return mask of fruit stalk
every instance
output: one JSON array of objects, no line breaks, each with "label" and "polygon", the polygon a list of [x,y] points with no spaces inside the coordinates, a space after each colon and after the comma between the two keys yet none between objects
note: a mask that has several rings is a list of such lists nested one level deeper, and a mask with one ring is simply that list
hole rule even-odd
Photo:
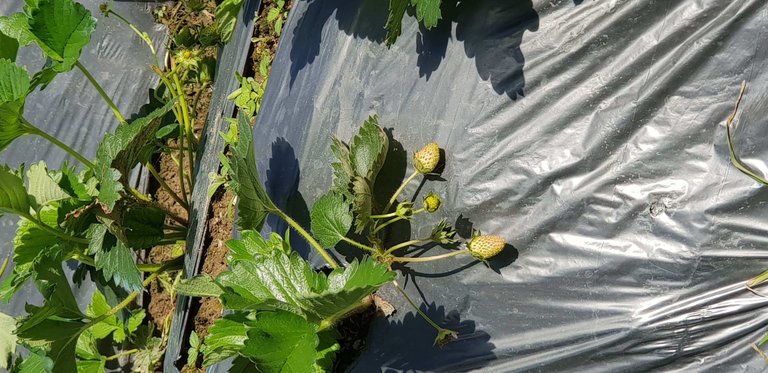
[{"label": "fruit stalk", "polygon": [[447,253],[433,256],[425,257],[394,257],[391,259],[395,262],[428,262],[447,258],[464,254],[471,254],[466,248],[461,250],[454,251]]},{"label": "fruit stalk", "polygon": [[276,209],[278,210],[271,211],[286,222],[302,236],[324,259],[328,263],[330,267],[334,269],[338,268],[338,265],[331,255],[299,224],[286,214],[281,211],[282,210]]}]

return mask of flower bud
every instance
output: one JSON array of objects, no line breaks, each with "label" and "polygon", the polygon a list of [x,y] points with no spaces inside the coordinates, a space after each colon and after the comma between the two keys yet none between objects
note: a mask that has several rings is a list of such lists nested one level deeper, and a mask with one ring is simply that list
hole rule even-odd
[{"label": "flower bud", "polygon": [[436,212],[441,207],[443,202],[439,196],[433,192],[429,192],[424,198],[423,203],[423,207],[427,212],[432,213]]}]

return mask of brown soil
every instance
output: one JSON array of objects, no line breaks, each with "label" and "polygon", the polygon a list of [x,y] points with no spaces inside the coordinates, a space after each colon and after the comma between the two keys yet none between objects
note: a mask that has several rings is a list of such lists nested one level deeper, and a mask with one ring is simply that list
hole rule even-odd
[{"label": "brown soil", "polygon": [[[267,0],[262,2],[261,8],[258,17],[255,22],[254,29],[254,35],[251,54],[250,69],[247,65],[245,73],[253,74],[254,80],[260,83],[264,81],[268,77],[262,76],[259,72],[259,66],[265,52],[269,55],[270,60],[273,60],[276,53],[280,37],[274,34],[273,24],[267,22],[267,15],[269,11],[277,6],[275,0]],[[285,8],[288,12],[292,8],[293,0],[286,0]]]},{"label": "brown soil", "polygon": [[[172,299],[159,282],[155,281],[150,285],[149,292],[149,301],[147,305],[147,309],[151,319],[155,325],[162,329],[175,307],[175,299]],[[169,154],[161,154],[156,162],[156,167],[160,175],[172,190],[181,196],[181,187],[177,173],[177,168]],[[159,183],[155,182],[150,185],[150,192],[154,195],[157,202],[164,208],[184,219],[188,218],[186,210],[174,200],[168,192],[160,187]],[[168,245],[151,248],[149,252],[148,259],[149,263],[157,263],[171,259],[173,256],[174,245]],[[173,224],[176,222],[172,219],[167,217],[166,224]],[[188,165],[188,160],[185,159],[185,164]]]},{"label": "brown soil", "polygon": [[196,11],[185,5],[185,3],[189,3],[196,2],[196,0],[191,1],[178,1],[161,7],[160,11],[156,11],[156,21],[166,26],[169,30],[171,35],[177,35],[180,30],[185,26],[189,28],[193,35],[199,35],[205,28],[214,27],[215,20],[216,2],[213,0],[202,0],[200,6],[201,10]]},{"label": "brown soil", "polygon": [[[230,214],[230,206],[234,196],[228,189],[225,193],[221,188],[212,199],[207,231],[207,246],[202,271],[214,278],[229,268],[226,258],[228,252],[226,241],[231,239],[233,228],[233,220]],[[201,339],[207,336],[209,327],[222,315],[223,307],[217,298],[203,298],[198,312],[194,318],[194,325],[195,331]]]}]

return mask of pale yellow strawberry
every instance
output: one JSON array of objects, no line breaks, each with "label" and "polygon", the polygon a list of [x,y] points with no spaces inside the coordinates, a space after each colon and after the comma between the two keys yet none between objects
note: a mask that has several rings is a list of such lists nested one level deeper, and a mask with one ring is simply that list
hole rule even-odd
[{"label": "pale yellow strawberry", "polygon": [[467,245],[468,250],[472,253],[472,255],[482,260],[486,260],[499,254],[505,248],[505,242],[503,238],[497,235],[480,235],[472,238]]},{"label": "pale yellow strawberry", "polygon": [[414,167],[419,173],[426,174],[433,172],[437,166],[440,160],[440,149],[438,144],[433,142],[428,144],[414,154],[413,161]]}]

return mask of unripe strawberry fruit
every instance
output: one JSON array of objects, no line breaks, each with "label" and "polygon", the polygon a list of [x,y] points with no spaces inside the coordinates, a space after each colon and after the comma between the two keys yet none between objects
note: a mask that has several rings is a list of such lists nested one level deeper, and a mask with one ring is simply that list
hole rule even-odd
[{"label": "unripe strawberry fruit", "polygon": [[430,192],[424,198],[423,203],[423,207],[427,212],[432,213],[436,212],[442,205],[442,201],[440,197],[436,194]]},{"label": "unripe strawberry fruit", "polygon": [[419,151],[414,154],[413,163],[416,170],[420,173],[425,174],[433,172],[440,160],[440,149],[438,144],[433,142],[426,145]]},{"label": "unripe strawberry fruit", "polygon": [[472,238],[467,245],[468,250],[472,253],[472,255],[482,260],[486,260],[499,254],[505,248],[505,242],[503,238],[497,235],[480,235]]}]

